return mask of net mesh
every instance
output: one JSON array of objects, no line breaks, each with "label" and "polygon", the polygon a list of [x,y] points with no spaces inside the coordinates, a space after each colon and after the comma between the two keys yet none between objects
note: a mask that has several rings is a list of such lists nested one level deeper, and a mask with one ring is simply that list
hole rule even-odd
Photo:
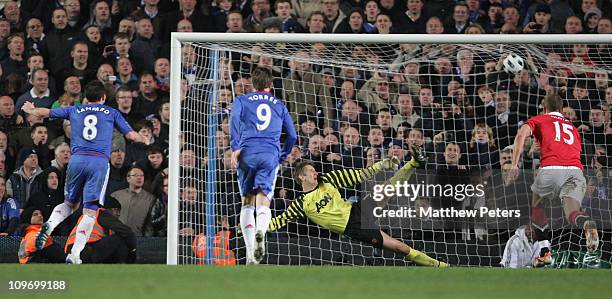
[{"label": "net mesh", "polygon": [[[300,140],[280,169],[272,208],[274,217],[284,211],[301,190],[291,177],[291,171],[297,160],[313,160],[321,173],[347,168],[363,168],[392,154],[409,161],[407,145],[422,144],[429,159],[425,172],[433,173],[452,162],[445,154],[447,143],[459,144],[458,164],[478,171],[476,181],[489,183],[487,196],[473,196],[459,203],[459,208],[497,207],[519,209],[525,217],[504,221],[498,219],[450,227],[439,221],[423,218],[381,220],[377,223],[384,231],[418,249],[458,265],[498,266],[507,240],[519,226],[529,223],[532,175],[526,174],[510,187],[501,183],[504,173],[501,169],[506,162],[518,128],[529,118],[538,114],[541,100],[546,94],[558,93],[565,102],[563,112],[581,132],[583,141],[583,160],[588,185],[583,207],[604,228],[600,235],[604,241],[599,254],[603,260],[610,260],[610,181],[609,158],[612,133],[610,124],[612,57],[609,44],[597,45],[564,44],[552,45],[385,44],[217,43],[186,42],[182,44],[181,131],[178,263],[185,264],[218,262],[236,258],[239,264],[245,261],[244,243],[239,231],[240,198],[235,171],[230,166],[228,117],[233,98],[251,91],[250,72],[256,66],[270,68],[274,76],[272,93],[286,103],[296,125]],[[306,219],[290,224],[282,230],[268,235],[268,254],[264,263],[284,264],[405,265],[403,258],[322,229]],[[564,218],[560,202],[550,202],[545,207],[553,229],[548,233],[554,251],[584,250],[583,231],[571,227]],[[536,169],[539,163],[538,147],[531,141],[526,144],[521,167],[527,171]],[[515,74],[505,71],[504,58],[510,53],[516,53],[524,62],[523,70]],[[347,200],[358,201],[362,198],[361,189],[341,190]],[[416,200],[412,205],[428,206],[433,202]],[[214,254],[206,253],[206,243],[213,244]]]}]

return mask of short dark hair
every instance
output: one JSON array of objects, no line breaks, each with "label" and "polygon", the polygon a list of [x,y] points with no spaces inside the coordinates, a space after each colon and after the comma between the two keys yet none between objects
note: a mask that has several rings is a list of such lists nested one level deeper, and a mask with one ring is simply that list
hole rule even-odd
[{"label": "short dark hair", "polygon": [[304,174],[304,171],[306,167],[307,166],[311,165],[310,166],[314,167],[314,166],[313,162],[306,160],[296,163],[296,164],[294,167],[293,173],[293,177],[296,182],[301,185],[302,183],[300,179],[299,180],[299,176]]},{"label": "short dark hair", "polygon": [[560,97],[556,94],[552,94],[550,95],[546,95],[543,100],[543,106],[550,112],[557,112],[561,110],[562,108],[562,102]]},{"label": "short dark hair", "polygon": [[49,129],[42,123],[37,123],[33,125],[30,128],[30,132],[31,134],[35,132],[38,127],[44,127],[45,129]]},{"label": "short dark hair", "polygon": [[88,83],[85,88],[85,97],[88,101],[89,102],[99,102],[106,97],[106,94],[104,86],[100,81],[96,80],[95,80]]},{"label": "short dark hair", "polygon": [[265,68],[257,67],[251,73],[251,79],[253,86],[256,90],[262,90],[270,87],[273,79],[271,70]]},{"label": "short dark hair", "polygon": [[136,165],[134,165],[130,167],[127,173],[128,174],[130,174],[132,170],[137,169],[141,170],[144,173],[142,174],[146,173],[144,169],[145,168],[141,168],[143,167]]},{"label": "short dark hair", "polygon": [[116,94],[120,92],[129,92],[131,97],[132,95],[132,89],[127,85],[122,85],[117,89]]},{"label": "short dark hair", "polygon": [[156,145],[152,146],[148,149],[146,151],[147,156],[153,154],[161,154],[163,156],[164,154],[162,149],[158,146],[154,146]]}]

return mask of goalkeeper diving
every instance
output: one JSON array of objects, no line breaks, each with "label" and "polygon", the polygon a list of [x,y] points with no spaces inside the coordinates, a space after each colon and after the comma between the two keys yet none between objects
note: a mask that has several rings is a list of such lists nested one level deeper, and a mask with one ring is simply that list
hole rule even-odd
[{"label": "goalkeeper diving", "polygon": [[[379,229],[363,229],[361,223],[361,206],[359,202],[353,204],[341,197],[339,189],[353,186],[372,178],[377,173],[384,170],[396,170],[400,162],[398,158],[392,157],[378,162],[371,166],[363,169],[344,169],[335,171],[319,176],[312,163],[306,160],[295,165],[293,177],[302,187],[303,194],[293,201],[286,211],[271,220],[268,231],[275,231],[285,226],[290,221],[306,217],[320,226],[331,231],[379,248],[386,249],[400,254],[409,260],[420,266],[447,267],[446,263],[436,260],[396,239]],[[390,184],[408,179],[412,174],[413,170],[426,162],[420,147],[412,147],[412,159],[388,180]]]}]

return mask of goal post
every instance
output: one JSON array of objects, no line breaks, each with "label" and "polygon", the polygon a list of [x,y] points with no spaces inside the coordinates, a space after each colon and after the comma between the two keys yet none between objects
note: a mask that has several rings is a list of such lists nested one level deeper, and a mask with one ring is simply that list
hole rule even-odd
[{"label": "goal post", "polygon": [[[289,108],[300,136],[300,155],[289,159],[302,159],[309,150],[308,139],[334,128],[339,149],[344,142],[340,132],[344,125],[358,128],[361,166],[367,166],[367,148],[374,148],[365,134],[372,128],[383,128],[377,121],[380,106],[375,72],[380,70],[389,86],[388,104],[394,114],[400,113],[397,102],[400,94],[410,94],[415,112],[419,107],[419,89],[428,86],[441,110],[448,104],[448,112],[427,116],[417,115],[421,119],[406,129],[418,128],[428,144],[432,144],[430,164],[434,167],[445,164],[443,154],[437,148],[441,132],[452,134],[463,150],[469,146],[474,127],[487,105],[478,100],[478,88],[492,84],[487,77],[491,71],[502,74],[504,70],[485,71],[485,63],[499,61],[504,53],[515,52],[527,60],[526,52],[531,53],[536,68],[543,71],[551,61],[547,54],[560,46],[563,56],[572,57],[571,45],[608,46],[603,51],[586,53],[593,59],[562,60],[566,67],[556,66],[560,73],[547,69],[546,77],[534,74],[526,62],[528,84],[548,80],[552,89],[557,91],[562,80],[566,80],[564,90],[573,89],[571,75],[588,81],[587,93],[595,93],[592,75],[574,75],[605,72],[609,81],[612,77],[612,35],[416,35],[341,34],[175,33],[171,35],[171,64],[167,264],[213,264],[234,255],[240,264],[244,262],[242,237],[236,230],[240,207],[235,175],[224,166],[228,135],[224,128],[227,124],[232,98],[243,93],[248,84],[240,81],[250,76],[249,70],[258,64],[270,67],[275,75],[273,91]],[[451,238],[436,224],[419,219],[379,221],[381,225],[408,243],[415,236],[418,249],[440,254],[458,265],[496,266],[505,242],[517,227],[488,222],[484,227],[472,225],[468,228],[453,232]],[[384,254],[373,248],[332,234],[306,220],[278,237],[269,237],[269,253],[267,264],[361,264],[404,265],[403,259]],[[498,88],[491,92],[517,95],[519,99],[541,99],[546,88],[527,89],[515,93],[511,86],[521,86],[519,75],[503,74],[496,77]],[[568,243],[566,250],[576,250],[581,238],[564,223],[553,234],[553,247]],[[285,172],[279,174],[275,199],[290,203],[289,194],[300,192]],[[496,201],[528,211],[530,188],[510,196],[503,191]],[[361,123],[345,119],[340,111],[347,102],[356,102],[361,110],[358,114],[369,120]],[[458,62],[459,50],[468,50],[473,60],[472,77],[462,76]],[[462,164],[475,167],[495,159],[502,148],[497,148],[497,152],[463,159]],[[497,128],[491,128],[497,146],[512,144],[513,136]],[[397,139],[410,144],[408,135],[395,136],[378,150],[383,157]],[[439,58],[449,59],[451,74],[438,74],[435,64]],[[457,127],[458,122],[447,116],[457,109],[472,125]],[[352,81],[353,98],[344,99],[339,81]],[[522,118],[534,116],[538,109],[519,101]],[[459,81],[456,89],[468,94],[463,101],[447,90],[450,81]],[[314,122],[315,133],[301,132],[300,123]],[[573,107],[578,117],[590,114],[591,107]],[[608,204],[598,210],[606,221],[612,221]],[[487,200],[474,197],[469,207],[491,204]],[[331,74],[336,85],[327,87],[323,74]],[[548,216],[563,223],[562,217],[550,207]],[[489,241],[473,240],[482,231],[491,237]],[[602,249],[603,259],[610,259],[610,243]],[[342,152],[328,147],[324,152],[342,156]],[[405,69],[412,63],[417,65],[416,75]],[[299,81],[291,76],[303,65]],[[592,142],[594,147],[603,146],[606,151],[611,144]],[[359,189],[346,193],[359,200]],[[330,162],[329,170],[347,166]],[[229,248],[225,248],[225,232],[229,232]],[[324,44],[324,50],[313,49],[314,44]],[[283,211],[276,209],[272,215],[279,215]],[[405,126],[406,119],[401,119],[399,126]],[[395,123],[391,131],[400,131]],[[408,45],[404,53],[400,45]],[[441,45],[451,45],[450,51]],[[467,117],[466,109],[473,109]],[[280,171],[292,169],[288,165]],[[452,142],[444,139],[442,145]]]}]

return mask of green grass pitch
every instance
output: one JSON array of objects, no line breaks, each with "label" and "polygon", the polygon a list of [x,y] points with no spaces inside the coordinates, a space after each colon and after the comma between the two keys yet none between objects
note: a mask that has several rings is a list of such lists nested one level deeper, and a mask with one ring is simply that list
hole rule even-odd
[{"label": "green grass pitch", "polygon": [[[197,298],[363,298],[373,299],[396,298],[599,298],[612,298],[612,274],[609,270],[543,269],[455,268],[443,269],[408,267],[354,267],[332,266],[273,266],[265,265],[253,267],[134,265],[11,265],[3,264],[0,273],[0,298],[77,298],[81,299],[100,298],[118,299],[123,298],[166,298],[170,299]],[[66,280],[68,285],[66,291],[8,291],[8,280],[34,280]]]}]

